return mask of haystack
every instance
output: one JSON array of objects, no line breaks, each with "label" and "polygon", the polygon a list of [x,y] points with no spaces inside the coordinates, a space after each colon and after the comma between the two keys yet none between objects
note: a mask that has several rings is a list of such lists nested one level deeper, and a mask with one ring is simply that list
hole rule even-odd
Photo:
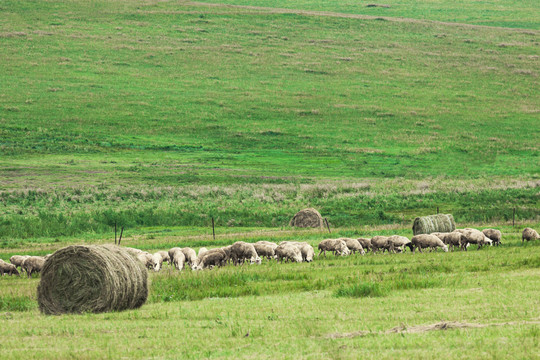
[{"label": "haystack", "polygon": [[290,226],[297,227],[307,228],[308,227],[315,228],[319,227],[323,227],[324,225],[323,219],[320,213],[315,209],[311,208],[307,208],[298,212],[290,221]]},{"label": "haystack", "polygon": [[431,215],[422,217],[418,217],[414,219],[413,226],[413,235],[424,234],[430,234],[434,232],[453,232],[456,228],[455,222],[453,216],[450,214],[438,214],[436,215]]},{"label": "haystack", "polygon": [[37,295],[40,311],[45,314],[79,313],[90,312],[97,313],[138,308],[144,304],[148,295],[147,280],[148,274],[142,263],[122,247],[110,245],[100,246],[68,246],[57,251],[46,261],[43,269]]}]

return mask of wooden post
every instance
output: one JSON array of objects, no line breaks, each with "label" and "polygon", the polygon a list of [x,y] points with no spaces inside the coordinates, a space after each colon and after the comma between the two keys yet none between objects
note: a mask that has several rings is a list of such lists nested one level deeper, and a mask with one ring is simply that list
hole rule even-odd
[{"label": "wooden post", "polygon": [[515,226],[515,219],[516,209],[514,206],[513,211],[513,226]]},{"label": "wooden post", "polygon": [[122,238],[124,227],[122,227],[121,230],[120,236],[118,242],[118,244],[119,246]]},{"label": "wooden post", "polygon": [[327,228],[329,232],[330,233],[331,233],[330,226],[329,228],[329,223],[327,219],[328,218],[324,218],[324,220],[326,224]]},{"label": "wooden post", "polygon": [[212,216],[212,224],[213,238],[215,241],[215,226],[214,219]]},{"label": "wooden post", "polygon": [[115,236],[115,246],[117,243],[117,225],[116,221],[114,226]]}]

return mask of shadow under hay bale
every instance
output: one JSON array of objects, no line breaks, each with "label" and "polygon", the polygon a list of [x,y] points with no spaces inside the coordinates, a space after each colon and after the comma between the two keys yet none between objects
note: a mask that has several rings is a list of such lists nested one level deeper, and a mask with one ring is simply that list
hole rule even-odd
[{"label": "shadow under hay bale", "polygon": [[315,209],[311,208],[307,208],[298,212],[291,220],[289,225],[294,227],[309,228],[307,227],[315,228],[319,227],[321,228],[325,225],[322,217],[320,213]]},{"label": "shadow under hay bale", "polygon": [[46,262],[42,271],[40,283],[38,287],[37,294],[40,311],[45,314],[59,315],[65,313],[79,313],[90,312],[97,313],[138,308],[144,304],[148,296],[147,280],[148,276],[147,271],[139,261],[123,248],[114,245],[86,246],[79,245],[66,247],[55,252]]},{"label": "shadow under hay bale", "polygon": [[413,235],[424,234],[430,234],[434,232],[453,232],[456,228],[455,222],[453,216],[450,214],[438,214],[436,215],[431,215],[422,217],[418,217],[414,219],[413,226]]}]

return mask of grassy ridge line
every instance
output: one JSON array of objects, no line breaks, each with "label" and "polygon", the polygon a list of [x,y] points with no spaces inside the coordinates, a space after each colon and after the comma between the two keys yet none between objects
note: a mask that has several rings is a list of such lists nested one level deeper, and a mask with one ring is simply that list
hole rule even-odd
[{"label": "grassy ridge line", "polygon": [[536,34],[535,30],[510,27],[482,25],[456,22],[448,22],[436,20],[413,18],[396,17],[346,13],[329,11],[319,11],[303,9],[282,8],[247,5],[241,5],[229,3],[216,3],[193,1],[183,3],[186,5],[193,6],[221,7],[236,9],[244,9],[276,14],[293,14],[307,16],[332,17],[353,19],[370,20],[383,20],[399,22],[408,22],[424,24],[437,24],[447,26],[453,26],[469,28],[486,28],[501,29]]}]

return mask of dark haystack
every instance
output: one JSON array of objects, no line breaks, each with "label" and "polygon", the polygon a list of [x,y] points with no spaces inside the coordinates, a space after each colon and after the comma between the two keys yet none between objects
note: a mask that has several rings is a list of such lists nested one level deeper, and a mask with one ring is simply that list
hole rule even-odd
[{"label": "dark haystack", "polygon": [[315,228],[319,227],[323,227],[324,225],[323,219],[320,213],[316,210],[312,208],[308,208],[298,212],[290,221],[290,226],[297,227],[307,228],[308,227]]},{"label": "dark haystack", "polygon": [[98,313],[138,308],[144,304],[148,295],[147,280],[148,274],[141,262],[131,255],[124,248],[112,245],[104,245],[100,246],[69,246],[57,251],[46,261],[43,269],[37,295],[40,311],[45,314],[81,313],[88,312]]},{"label": "dark haystack", "polygon": [[453,216],[450,214],[438,214],[436,215],[431,215],[422,217],[418,217],[414,220],[413,227],[413,235],[424,234],[430,234],[434,232],[453,232],[456,228],[455,222]]}]

